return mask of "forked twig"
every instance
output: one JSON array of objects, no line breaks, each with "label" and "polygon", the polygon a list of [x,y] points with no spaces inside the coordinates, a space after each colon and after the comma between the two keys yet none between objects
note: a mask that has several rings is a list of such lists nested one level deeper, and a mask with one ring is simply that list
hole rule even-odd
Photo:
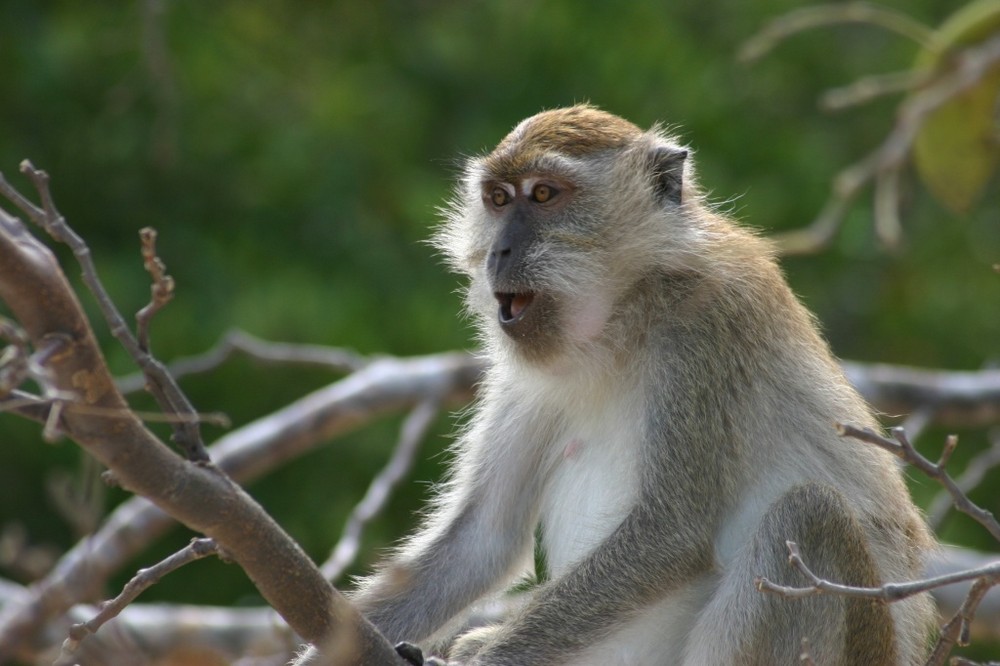
[{"label": "forked twig", "polygon": [[951,619],[942,628],[941,633],[930,657],[927,662],[927,666],[935,666],[942,664],[956,644],[960,646],[965,646],[969,644],[970,627],[979,606],[988,591],[1000,581],[1000,574],[990,577],[982,577],[975,581],[961,606]]},{"label": "forked twig", "polygon": [[[874,217],[877,236],[889,247],[893,247],[901,240],[902,231],[898,213],[900,171],[915,139],[926,118],[942,106],[981,82],[1000,60],[1000,34],[956,52],[941,69],[905,74],[893,74],[863,79],[851,87],[828,93],[824,101],[829,105],[840,106],[866,100],[879,95],[907,90],[913,92],[898,108],[896,124],[879,147],[864,158],[840,172],[834,179],[831,194],[815,220],[807,227],[773,236],[782,254],[804,254],[814,252],[826,246],[839,230],[847,212],[865,186],[874,183]],[[744,61],[758,58],[790,35],[809,28],[843,22],[862,22],[879,25],[911,38],[928,48],[933,48],[930,30],[902,13],[861,3],[850,3],[843,5],[825,5],[794,11],[774,21],[745,44],[740,56]]]},{"label": "forked twig", "polygon": [[[287,343],[263,340],[240,330],[229,330],[215,346],[203,353],[171,362],[168,367],[171,376],[177,378],[210,371],[218,367],[237,352],[242,352],[254,360],[269,364],[295,364],[321,367],[343,372],[359,370],[370,363],[369,359],[348,350],[320,345]],[[118,378],[115,383],[124,394],[142,389],[146,378],[142,373]]]},{"label": "forked twig", "polygon": [[329,558],[319,569],[329,581],[336,581],[354,560],[360,549],[362,532],[365,526],[381,512],[390,498],[393,489],[411,468],[420,445],[439,411],[440,398],[427,400],[414,408],[404,422],[399,440],[387,465],[372,481],[364,497],[353,509],[346,524],[342,535]]},{"label": "forked twig", "polygon": [[841,584],[819,577],[805,563],[795,542],[787,541],[786,546],[789,552],[789,563],[811,583],[805,586],[786,586],[775,583],[765,577],[755,578],[755,585],[759,591],[776,594],[787,598],[798,599],[827,594],[834,594],[847,597],[876,600],[891,603],[944,586],[979,579],[995,579],[993,585],[1000,581],[1000,560],[979,568],[903,583],[889,583],[875,587],[864,587]]},{"label": "forked twig", "polygon": [[1000,525],[991,512],[980,507],[971,501],[961,488],[945,469],[952,453],[957,445],[957,437],[950,436],[937,463],[931,461],[919,453],[911,444],[902,429],[896,427],[892,431],[893,439],[887,438],[869,429],[842,424],[838,427],[841,435],[851,437],[877,446],[892,453],[905,462],[911,465],[943,486],[950,496],[956,509],[968,515],[978,522],[997,540],[1000,541]]},{"label": "forked twig", "polygon": [[69,636],[63,643],[60,657],[55,664],[75,664],[73,654],[86,637],[97,632],[101,626],[118,615],[143,592],[168,574],[189,563],[210,555],[221,555],[221,551],[214,540],[209,538],[195,538],[185,548],[171,555],[155,565],[138,571],[134,577],[125,585],[121,593],[113,599],[102,604],[97,615],[89,621],[73,625],[69,631]]},{"label": "forked twig", "polygon": [[[955,486],[962,492],[966,494],[978,486],[984,479],[989,471],[1000,465],[1000,431],[996,431],[991,438],[992,443],[989,448],[978,453],[970,459],[961,475],[955,481]],[[942,490],[931,503],[927,511],[927,520],[933,529],[938,529],[954,505],[951,495],[947,490]]]},{"label": "forked twig", "polygon": [[34,167],[29,160],[23,160],[20,169],[30,180],[39,194],[42,204],[41,209],[22,195],[0,174],[0,192],[54,239],[69,246],[81,266],[83,280],[95,298],[112,334],[124,347],[146,376],[149,390],[165,412],[191,416],[191,418],[173,423],[174,440],[185,452],[189,460],[202,463],[209,460],[201,437],[199,425],[194,408],[164,366],[144,349],[131,331],[100,280],[89,248],[82,238],[72,229],[57,209],[51,195],[48,173]]}]

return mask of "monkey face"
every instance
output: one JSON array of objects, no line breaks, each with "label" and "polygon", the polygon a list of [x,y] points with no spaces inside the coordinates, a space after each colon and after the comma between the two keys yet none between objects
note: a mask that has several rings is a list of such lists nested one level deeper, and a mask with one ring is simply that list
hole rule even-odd
[{"label": "monkey face", "polygon": [[483,207],[495,231],[485,258],[485,274],[497,305],[496,320],[504,333],[516,340],[535,342],[551,334],[551,327],[557,324],[558,301],[550,289],[545,289],[542,271],[546,258],[540,242],[554,226],[558,226],[560,216],[572,200],[575,188],[570,181],[550,175],[530,176],[506,182],[490,178],[481,183]]},{"label": "monkey face", "polygon": [[581,106],[539,114],[519,124],[491,153],[468,163],[465,178],[434,240],[456,268],[472,277],[467,302],[489,340],[502,344],[513,340],[515,351],[535,360],[582,345],[587,348],[604,334],[617,303],[632,286],[654,252],[663,251],[656,239],[671,232],[661,218],[667,208],[679,209],[685,151],[621,119],[591,107]]}]

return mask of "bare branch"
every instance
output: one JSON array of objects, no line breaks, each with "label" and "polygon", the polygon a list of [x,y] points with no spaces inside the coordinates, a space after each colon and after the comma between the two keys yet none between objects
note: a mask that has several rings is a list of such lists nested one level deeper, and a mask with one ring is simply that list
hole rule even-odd
[{"label": "bare branch", "polygon": [[[254,360],[268,364],[295,364],[322,367],[344,372],[359,370],[368,364],[369,360],[350,351],[326,346],[265,341],[239,330],[231,330],[211,349],[199,355],[174,361],[168,365],[169,373],[176,378],[209,371],[218,367],[237,351],[244,353]],[[141,373],[117,379],[119,390],[127,394],[143,388],[145,378]]]},{"label": "bare branch", "polygon": [[[83,240],[69,225],[56,208],[50,192],[48,174],[36,168],[26,159],[21,164],[21,170],[33,183],[42,201],[42,208],[38,208],[8,183],[0,173],[0,191],[54,239],[69,246],[81,267],[84,282],[95,298],[112,334],[123,346],[147,377],[147,386],[161,407],[169,413],[194,415],[195,410],[162,364],[143,349],[129,329],[118,309],[103,286],[98,274],[89,248]],[[174,424],[174,439],[193,461],[207,461],[197,418],[189,421]]]},{"label": "bare branch", "polygon": [[840,434],[873,444],[892,453],[940,484],[947,490],[956,508],[976,520],[996,539],[1000,542],[1000,525],[992,513],[973,503],[945,470],[944,465],[956,443],[949,443],[940,462],[935,464],[917,452],[901,429],[896,428],[892,431],[894,439],[889,439],[866,428],[862,429],[849,425],[839,425]]},{"label": "bare branch", "polygon": [[[77,652],[79,663],[121,666],[138,666],[154,663],[187,663],[178,659],[178,654],[209,653],[228,663],[249,655],[274,655],[279,658],[275,663],[284,665],[301,640],[290,631],[273,609],[265,606],[250,608],[140,602],[129,605],[81,644]],[[101,611],[97,606],[81,603],[69,609],[65,615],[46,623],[32,644],[19,651],[14,659],[24,663],[50,663],[58,657],[63,642],[73,624],[88,621]],[[0,609],[11,604],[18,605],[29,592],[28,588],[0,579]]]},{"label": "bare branch", "polygon": [[[138,602],[129,606],[81,646],[81,655],[92,656],[81,663],[121,664],[128,663],[117,656],[140,651],[143,657],[153,659],[167,654],[178,645],[217,651],[223,658],[234,660],[240,655],[290,653],[299,642],[271,609],[265,607],[239,608]],[[951,546],[946,546],[932,555],[924,575],[930,577],[984,566],[994,561],[997,557]],[[973,619],[971,627],[973,640],[994,640],[1000,637],[1000,595],[995,587],[984,599]],[[492,599],[479,606],[465,622],[464,626],[469,627],[501,621],[521,607],[526,600],[524,596],[511,595]],[[67,611],[67,616],[46,622],[37,639],[38,645],[59,644],[73,622],[81,622],[91,618],[99,610],[89,605],[77,605]],[[970,583],[957,583],[932,590],[943,618],[950,618],[965,601]],[[20,605],[30,589],[0,579],[0,607],[11,604]],[[33,652],[24,651],[17,656],[24,661],[35,658]]]},{"label": "bare branch", "polygon": [[173,571],[193,561],[212,555],[221,555],[220,549],[211,538],[194,539],[184,548],[151,567],[139,570],[136,574],[125,586],[118,596],[102,605],[97,615],[87,622],[73,625],[70,629],[68,638],[64,641],[60,659],[56,663],[71,666],[75,661],[74,655],[80,644],[86,637],[95,633],[107,622],[117,616],[144,591]]},{"label": "bare branch", "polygon": [[[994,432],[991,438],[991,446],[987,449],[976,454],[968,463],[963,472],[955,482],[955,486],[964,494],[979,486],[988,472],[1000,464],[1000,432]],[[927,511],[927,521],[935,530],[939,528],[950,511],[954,506],[951,496],[947,490],[943,490],[935,497]]]},{"label": "bare branch", "polygon": [[763,577],[756,578],[755,585],[759,591],[775,594],[792,599],[799,599],[824,594],[832,594],[853,598],[870,599],[890,603],[942,587],[973,580],[972,587],[958,610],[945,626],[926,666],[941,666],[955,644],[967,645],[973,620],[980,604],[990,589],[1000,583],[1000,559],[978,568],[950,573],[935,577],[904,583],[891,583],[876,587],[862,587],[843,585],[818,577],[803,561],[797,545],[789,540],[786,544],[789,551],[789,563],[811,582],[809,586],[799,587],[778,585]]},{"label": "bare branch", "polygon": [[968,372],[942,371],[881,364],[864,364],[845,360],[841,364],[848,379],[864,398],[880,411],[891,414],[910,413],[922,408],[933,408],[933,419],[936,424],[952,427],[979,427],[1000,422],[1000,369],[994,368]]},{"label": "bare branch", "polygon": [[[384,638],[326,582],[310,560],[257,503],[215,466],[181,460],[127,411],[127,404],[116,388],[79,303],[50,250],[32,237],[18,220],[5,215],[0,216],[0,296],[38,349],[57,339],[66,345],[46,363],[56,390],[75,397],[71,400],[57,402],[50,415],[68,435],[113,472],[123,487],[148,497],[190,527],[215,539],[242,567],[268,602],[308,641],[338,640],[357,663],[393,663],[399,659]],[[8,659],[25,639],[25,623],[5,612],[0,619],[0,661]],[[26,170],[39,188],[45,209],[42,217],[61,234],[72,233],[52,206],[45,174],[25,165]],[[123,411],[114,417],[100,416],[77,409],[77,405]],[[89,256],[85,244],[80,251]]]},{"label": "bare branch", "polygon": [[[893,414],[914,412],[929,405],[933,407],[933,422],[947,426],[975,427],[1000,422],[1000,369],[965,372],[934,370],[883,364],[868,364],[845,361],[841,364],[849,380],[862,395],[879,410]],[[331,368],[337,371],[354,371],[365,367],[371,361],[350,351],[318,345],[294,344],[264,341],[239,330],[231,330],[212,348],[202,354],[172,362],[167,366],[174,378],[209,371],[220,365],[238,350],[261,362],[271,364],[298,364]],[[118,387],[126,393],[143,388],[144,377],[140,374],[117,379]]]},{"label": "bare branch", "polygon": [[0,315],[0,341],[5,341],[9,345],[0,350],[0,398],[5,398],[31,375],[29,360],[31,355],[27,336],[21,328],[14,322]]},{"label": "bare branch", "polygon": [[962,646],[968,645],[969,641],[970,625],[982,600],[988,591],[1000,581],[1000,573],[976,579],[962,606],[950,621],[942,628],[940,636],[928,661],[926,666],[938,666],[942,664],[956,644]]},{"label": "bare branch", "polygon": [[168,303],[174,297],[174,279],[166,273],[165,265],[156,252],[156,242],[157,234],[154,228],[147,227],[140,230],[140,236],[142,248],[141,252],[144,262],[144,267],[150,274],[153,280],[151,287],[151,302],[137,312],[137,338],[140,349],[150,352],[149,339],[149,325],[152,317]]},{"label": "bare branch", "polygon": [[818,5],[792,11],[773,20],[743,44],[738,58],[745,62],[756,60],[775,48],[780,42],[793,35],[813,28],[845,23],[862,23],[880,27],[904,36],[926,47],[932,46],[932,30],[904,13],[881,7],[860,2]]},{"label": "bare branch", "polygon": [[895,218],[899,171],[923,122],[932,112],[979,83],[983,78],[1000,60],[1000,36],[995,36],[955,54],[948,69],[935,75],[933,80],[903,102],[898,109],[896,124],[880,146],[866,157],[840,172],[835,179],[831,195],[817,219],[805,228],[779,234],[772,237],[783,254],[808,254],[823,248],[835,234],[845,214],[864,186],[875,181],[876,227],[882,240],[888,244],[897,238],[898,222]]},{"label": "bare branch", "polygon": [[[352,375],[304,397],[286,407],[234,431],[219,439],[211,448],[212,459],[237,482],[248,483],[326,441],[366,425],[379,416],[415,406],[436,395],[449,405],[468,403],[483,369],[482,361],[465,353],[449,353],[409,359],[381,358]],[[30,636],[76,603],[94,597],[107,579],[175,524],[169,515],[142,497],[134,497],[118,506],[94,535],[79,543],[66,553],[50,574],[33,585],[28,596],[0,614],[0,645],[7,634]]]},{"label": "bare branch", "polygon": [[994,584],[1000,581],[1000,559],[975,569],[960,571],[915,581],[900,583],[890,583],[877,587],[862,587],[839,584],[819,577],[805,564],[796,543],[789,541],[785,543],[789,551],[789,563],[809,580],[811,585],[800,587],[778,585],[765,577],[755,578],[755,585],[759,591],[776,594],[793,599],[797,599],[826,594],[834,594],[847,597],[877,600],[891,603],[944,586],[979,579],[992,579]]},{"label": "bare branch", "polygon": [[10,412],[37,422],[44,424],[48,418],[51,410],[52,401],[23,391],[15,390],[0,398],[0,412]]},{"label": "bare branch", "polygon": [[[983,553],[948,545],[942,545],[931,556],[925,564],[923,576],[929,578],[969,570],[980,569],[997,561],[997,553]],[[1000,639],[1000,590],[995,590],[982,601],[971,628],[976,638],[990,640]],[[950,585],[932,590],[942,617],[950,617],[956,613],[964,602],[971,588],[971,582]]]},{"label": "bare branch", "polygon": [[[992,514],[971,502],[965,492],[974,485],[975,477],[982,474],[979,467],[970,466],[969,478],[961,485],[952,480],[945,469],[957,445],[957,436],[949,437],[937,463],[933,463],[918,453],[910,443],[902,429],[893,429],[894,441],[869,430],[841,425],[841,434],[874,444],[892,453],[939,483],[944,487],[955,508],[971,516],[987,529],[995,538],[1000,539],[1000,526]],[[911,583],[908,587],[947,585],[963,581],[974,580],[972,587],[954,615],[944,627],[930,658],[927,662],[928,666],[941,666],[956,644],[967,645],[974,616],[988,591],[1000,582],[1000,560],[984,566]]]},{"label": "bare branch", "polygon": [[403,425],[400,439],[388,464],[372,481],[364,497],[353,509],[342,534],[330,557],[320,568],[327,580],[336,581],[353,562],[360,548],[363,528],[382,511],[390,498],[393,489],[410,470],[420,445],[439,410],[439,400],[433,397],[419,405],[410,413]]},{"label": "bare branch", "polygon": [[864,104],[880,97],[901,93],[915,89],[931,80],[931,72],[915,73],[910,71],[870,75],[863,77],[848,85],[826,91],[820,98],[820,107],[827,111],[839,111],[849,107]]}]

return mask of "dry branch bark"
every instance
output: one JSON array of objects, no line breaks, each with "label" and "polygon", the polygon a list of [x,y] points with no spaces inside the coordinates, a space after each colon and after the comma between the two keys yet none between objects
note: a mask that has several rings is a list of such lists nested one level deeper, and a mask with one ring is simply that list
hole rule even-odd
[{"label": "dry branch bark", "polygon": [[846,361],[842,365],[848,379],[870,404],[886,414],[907,414],[924,407],[933,409],[933,420],[936,424],[947,427],[977,428],[1000,422],[1000,369],[987,369],[966,372],[937,370],[882,364],[868,364]]},{"label": "dry branch bark", "polygon": [[[209,448],[211,459],[237,482],[247,484],[324,442],[364,426],[380,416],[416,406],[427,401],[430,396],[439,396],[443,404],[461,404],[471,399],[474,385],[481,373],[482,362],[467,354],[455,352],[408,359],[380,358],[348,377],[316,391],[277,411],[229,433]],[[4,635],[8,622],[18,622],[27,632],[29,624],[36,631],[47,621],[60,615],[73,605],[92,598],[108,578],[176,524],[170,516],[143,497],[133,497],[117,507],[97,532],[67,552],[48,576],[31,587],[31,596],[17,604],[17,611],[0,613],[0,636]]]},{"label": "dry branch bark", "polygon": [[[446,404],[456,405],[469,401],[483,367],[482,361],[469,354],[457,352],[404,359],[383,356],[352,374],[224,436],[209,449],[212,459],[238,483],[248,483],[324,442],[366,425],[382,415],[409,409],[436,395]],[[31,596],[21,603],[20,618],[33,618],[36,629],[47,620],[58,616],[72,605],[92,598],[97,588],[176,523],[172,518],[142,497],[132,498],[115,509],[96,533],[69,551],[47,577],[33,586]],[[845,362],[849,379],[882,411],[908,412],[930,402],[937,404],[947,423],[964,413],[995,422],[1000,414],[1000,375],[994,371],[959,373]],[[45,411],[34,405],[36,419],[45,420]],[[6,614],[0,614],[0,635],[4,632]]]},{"label": "dry branch bark", "polygon": [[[215,539],[231,558],[240,564],[264,597],[300,635],[311,641],[329,640],[331,636],[342,636],[358,663],[384,664],[398,662],[392,647],[325,581],[311,561],[258,504],[214,465],[186,462],[157,439],[132,412],[116,388],[77,299],[51,251],[31,235],[19,220],[0,210],[0,295],[37,350],[45,352],[52,387],[60,395],[74,396],[72,400],[59,401],[58,427],[114,473],[119,483],[128,490],[144,496],[188,526]],[[9,657],[26,637],[24,630],[35,618],[8,616],[0,618],[0,663]]]},{"label": "dry branch bark", "polygon": [[[324,441],[381,415],[430,401],[457,402],[469,400],[483,362],[465,353],[451,353],[412,359],[382,358],[367,364],[337,351],[333,362],[361,368],[352,375],[219,440],[211,451],[217,466],[184,461],[154,437],[130,410],[109,376],[91,330],[50,251],[27,232],[21,223],[0,210],[0,294],[30,337],[35,350],[33,358],[51,371],[54,400],[45,403],[16,392],[0,396],[0,410],[17,403],[17,411],[66,432],[112,470],[124,487],[153,498],[159,507],[138,497],[120,506],[98,533],[68,552],[53,572],[0,614],[0,659],[72,605],[91,597],[106,579],[174,523],[164,509],[194,529],[217,538],[231,557],[241,563],[262,592],[303,636],[317,640],[333,627],[332,615],[323,605],[343,606],[342,599],[324,583],[318,588],[330,590],[306,604],[302,591],[317,583],[315,568],[287,536],[221,470],[242,482],[251,480]],[[945,424],[979,425],[1000,421],[1000,370],[960,373],[845,363],[845,372],[867,399],[884,412],[906,412],[931,406],[934,419]],[[363,620],[348,610],[348,624],[364,637],[370,636]],[[269,343],[252,339],[249,352],[273,356]],[[281,567],[293,577],[272,576],[275,562],[289,562]],[[239,337],[230,344],[242,350],[247,344]],[[310,350],[309,362],[317,362],[315,350]],[[320,361],[331,362],[324,352]]]}]

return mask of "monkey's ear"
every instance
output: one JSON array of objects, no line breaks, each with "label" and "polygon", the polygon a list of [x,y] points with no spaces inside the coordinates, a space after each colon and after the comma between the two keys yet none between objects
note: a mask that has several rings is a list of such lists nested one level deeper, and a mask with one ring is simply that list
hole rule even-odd
[{"label": "monkey's ear", "polygon": [[665,203],[680,204],[682,200],[682,194],[684,163],[688,154],[687,150],[663,146],[652,149],[651,155],[652,171],[654,178],[654,190],[658,198]]}]

